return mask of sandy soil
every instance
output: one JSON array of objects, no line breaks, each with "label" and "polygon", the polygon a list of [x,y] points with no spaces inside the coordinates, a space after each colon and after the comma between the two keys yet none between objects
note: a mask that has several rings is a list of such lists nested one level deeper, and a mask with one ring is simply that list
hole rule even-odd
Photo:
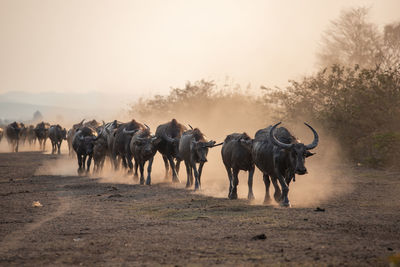
[{"label": "sandy soil", "polygon": [[[56,165],[61,157],[36,152],[0,153],[0,266],[19,265],[115,265],[120,266],[143,265],[147,266],[168,265],[178,266],[197,265],[225,265],[344,266],[386,266],[390,263],[400,262],[400,173],[352,168],[348,174],[353,179],[339,179],[333,186],[353,189],[345,193],[332,196],[317,205],[326,211],[315,211],[318,206],[283,208],[276,206],[252,205],[245,200],[233,200],[206,196],[184,189],[184,183],[174,186],[168,183],[160,183],[150,186],[141,186],[136,184],[110,183],[103,179],[72,175],[47,175],[42,170],[47,166]],[[43,207],[32,207],[33,201],[39,201]]]}]

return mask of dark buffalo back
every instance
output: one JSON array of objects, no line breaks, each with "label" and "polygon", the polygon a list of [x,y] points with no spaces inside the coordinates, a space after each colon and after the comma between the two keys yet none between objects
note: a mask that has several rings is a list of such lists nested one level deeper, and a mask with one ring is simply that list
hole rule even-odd
[{"label": "dark buffalo back", "polygon": [[177,119],[172,119],[171,121],[160,125],[157,127],[155,135],[161,139],[157,147],[157,149],[161,154],[166,155],[170,155],[173,157],[177,157],[179,150],[179,141],[184,131],[186,131],[186,127],[175,120]]},{"label": "dark buffalo back", "polygon": [[252,144],[252,139],[245,133],[234,133],[229,135],[225,138],[224,143],[222,147],[221,152],[223,162],[226,167],[235,169],[248,171],[255,167],[254,165],[251,152]]}]

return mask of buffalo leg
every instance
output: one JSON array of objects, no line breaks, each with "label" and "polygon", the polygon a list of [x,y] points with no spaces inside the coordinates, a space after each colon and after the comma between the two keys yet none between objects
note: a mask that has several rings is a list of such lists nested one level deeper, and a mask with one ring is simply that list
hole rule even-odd
[{"label": "buffalo leg", "polygon": [[270,187],[270,178],[267,173],[266,175],[264,172],[263,176],[263,180],[265,185],[266,192],[265,193],[264,204],[270,204],[271,201],[269,189]]},{"label": "buffalo leg", "polygon": [[92,158],[92,155],[89,155],[87,161],[87,168],[86,172],[89,173],[90,169],[91,162]]},{"label": "buffalo leg", "polygon": [[231,193],[230,195],[230,199],[236,199],[238,198],[237,191],[237,187],[239,182],[238,177],[239,169],[235,168],[233,168],[232,179],[232,183],[231,181],[232,187]]},{"label": "buffalo leg", "polygon": [[134,169],[135,167],[134,174],[134,179],[135,181],[138,180],[138,168],[139,166],[136,159],[135,158]]},{"label": "buffalo leg", "polygon": [[128,174],[132,174],[133,172],[133,168],[132,157],[133,156],[129,155],[125,157],[127,158],[126,159],[128,167],[129,167]]},{"label": "buffalo leg", "polygon": [[154,156],[150,158],[148,162],[148,166],[147,171],[148,172],[146,181],[146,185],[151,185],[151,176],[152,166],[154,158]]},{"label": "buffalo leg", "polygon": [[176,172],[175,165],[173,158],[170,155],[168,158],[171,168],[172,172],[172,182],[176,183],[180,183],[180,181]]},{"label": "buffalo leg", "polygon": [[144,183],[144,162],[142,161],[140,162],[139,162],[140,178],[140,184],[143,185]]},{"label": "buffalo leg", "polygon": [[126,158],[125,156],[121,156],[123,168],[124,167],[126,170],[128,167],[127,163]]},{"label": "buffalo leg", "polygon": [[191,172],[191,168],[189,163],[190,162],[186,160],[184,161],[185,165],[187,174],[187,179],[186,188],[190,188],[191,186],[191,180],[190,182],[191,176],[190,178]]},{"label": "buffalo leg", "polygon": [[229,183],[229,187],[228,198],[231,198],[232,186],[232,172],[231,168],[225,165],[226,170],[228,175]]},{"label": "buffalo leg", "polygon": [[163,161],[164,161],[165,169],[165,178],[167,181],[169,172],[169,167],[168,158],[164,155],[162,155]]},{"label": "buffalo leg", "polygon": [[77,153],[78,165],[79,166],[78,169],[78,174],[81,174],[82,172],[82,157],[81,155]]},{"label": "buffalo leg", "polygon": [[176,168],[176,173],[179,174],[180,167],[181,161],[182,160],[177,159],[176,161],[176,165],[175,170]]},{"label": "buffalo leg", "polygon": [[248,176],[248,200],[254,200],[253,187],[253,180],[254,170],[255,170],[253,166],[249,171]]},{"label": "buffalo leg", "polygon": [[271,180],[273,184],[275,190],[274,195],[274,197],[275,201],[279,203],[282,199],[282,195],[281,190],[277,182],[277,178],[275,177],[271,177]]},{"label": "buffalo leg", "polygon": [[195,162],[191,162],[191,168],[193,169],[195,181],[195,185],[194,189],[195,191],[201,189],[201,187],[199,179],[199,174],[197,169],[196,164]]},{"label": "buffalo leg", "polygon": [[82,160],[82,171],[86,170],[85,169],[85,167],[87,156],[88,155],[83,155]]},{"label": "buffalo leg", "polygon": [[60,150],[62,142],[61,140],[58,144],[57,142],[58,150],[58,154],[62,153],[60,151]]},{"label": "buffalo leg", "polygon": [[290,203],[288,197],[289,188],[286,182],[284,177],[279,175],[278,180],[281,186],[282,190],[282,200],[281,205],[285,207],[290,207]]},{"label": "buffalo leg", "polygon": [[204,162],[200,162],[198,172],[198,176],[199,184],[201,187],[201,177],[204,164]]}]

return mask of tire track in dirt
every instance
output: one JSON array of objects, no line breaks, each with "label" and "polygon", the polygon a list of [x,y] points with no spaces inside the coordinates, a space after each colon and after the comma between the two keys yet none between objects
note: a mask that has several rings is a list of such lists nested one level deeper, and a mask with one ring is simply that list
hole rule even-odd
[{"label": "tire track in dirt", "polygon": [[72,201],[74,200],[70,197],[63,197],[57,196],[57,201],[60,203],[56,210],[53,212],[35,222],[27,224],[23,229],[17,230],[11,233],[4,237],[0,244],[0,256],[5,256],[9,252],[21,248],[22,242],[29,234],[43,226],[46,223],[64,214],[72,208],[73,204]]}]

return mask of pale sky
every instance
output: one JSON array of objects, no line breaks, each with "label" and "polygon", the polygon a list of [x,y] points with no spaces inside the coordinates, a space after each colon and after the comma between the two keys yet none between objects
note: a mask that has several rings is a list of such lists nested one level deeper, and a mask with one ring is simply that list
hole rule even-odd
[{"label": "pale sky", "polygon": [[83,0],[25,0],[0,0],[0,92],[17,91],[42,92],[46,91],[69,92],[85,92],[92,91],[142,94],[167,93],[170,87],[183,86],[186,81],[195,81],[203,78],[223,82],[227,76],[244,86],[251,83],[254,89],[260,86],[285,86],[288,79],[296,79],[315,70],[315,55],[322,32],[326,29],[330,21],[337,18],[343,8],[358,6],[371,7],[371,20],[380,26],[400,20],[400,0],[363,1],[359,0],[275,0],[271,1],[225,0],[172,1],[162,0],[123,1]]}]

